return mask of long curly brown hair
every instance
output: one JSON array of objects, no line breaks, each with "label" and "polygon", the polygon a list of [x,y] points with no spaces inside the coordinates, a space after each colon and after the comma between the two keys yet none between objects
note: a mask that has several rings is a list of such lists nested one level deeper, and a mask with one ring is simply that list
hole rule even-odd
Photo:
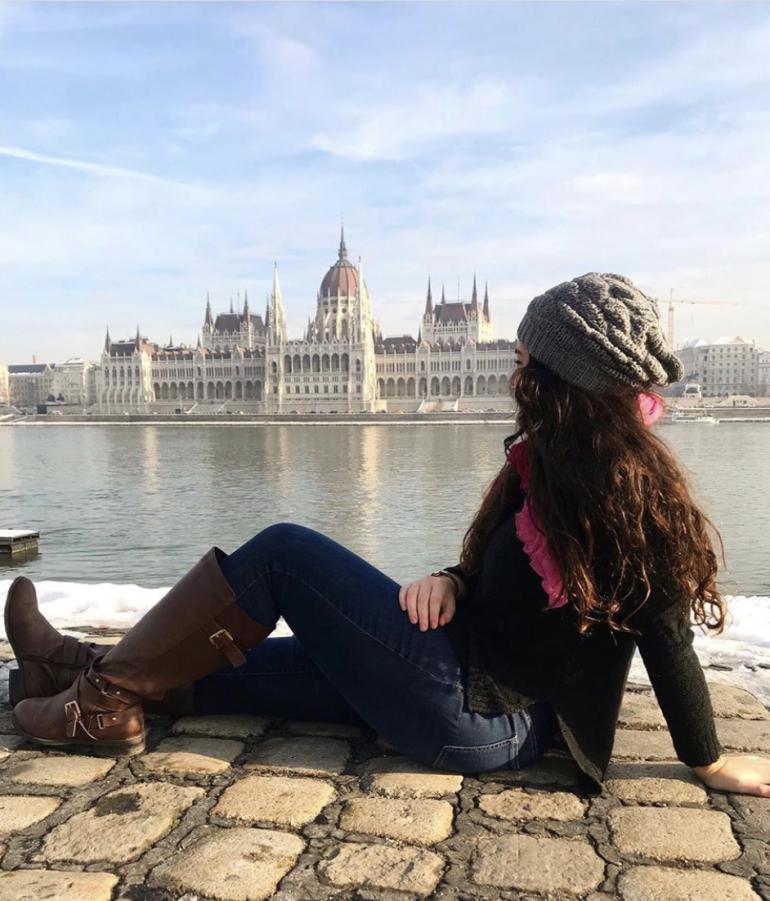
[{"label": "long curly brown hair", "polygon": [[[669,447],[643,422],[635,390],[600,395],[569,384],[531,355],[528,364],[514,371],[508,386],[516,406],[516,430],[511,442],[525,433],[529,446],[529,498],[561,574],[565,593],[577,611],[578,630],[582,635],[595,623],[602,623],[614,631],[639,633],[627,621],[649,599],[654,586],[682,599],[692,612],[696,623],[721,634],[725,625],[726,604],[716,585],[718,566],[708,529],[718,538],[724,566],[724,547],[718,530],[691,498],[686,479]],[[482,554],[490,532],[508,510],[521,485],[517,471],[507,461],[485,492],[481,505],[464,536],[460,563],[470,575],[480,572]]]}]

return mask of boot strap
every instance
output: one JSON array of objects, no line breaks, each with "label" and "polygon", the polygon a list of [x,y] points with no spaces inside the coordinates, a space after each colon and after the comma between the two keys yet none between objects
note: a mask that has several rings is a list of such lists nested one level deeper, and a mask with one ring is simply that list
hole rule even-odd
[{"label": "boot strap", "polygon": [[82,668],[89,664],[93,655],[93,642],[87,644],[78,640],[72,636],[64,635],[60,658],[59,663],[77,668]]},{"label": "boot strap", "polygon": [[117,686],[111,683],[92,667],[88,671],[87,676],[92,685],[98,689],[100,693],[110,698],[121,701],[129,705],[134,705],[142,702],[142,697],[123,688]]},{"label": "boot strap", "polygon": [[[92,739],[98,741],[99,737],[93,734],[86,725],[82,712],[77,700],[71,700],[64,704],[66,723],[66,735],[70,738],[76,737],[78,726]],[[98,729],[102,731],[109,726],[113,726],[123,721],[126,717],[126,711],[107,711],[88,716],[88,725],[91,726],[95,720]]]},{"label": "boot strap", "polygon": [[238,667],[244,664],[247,659],[229,631],[224,628],[220,628],[208,637],[211,644],[224,655],[232,666]]}]

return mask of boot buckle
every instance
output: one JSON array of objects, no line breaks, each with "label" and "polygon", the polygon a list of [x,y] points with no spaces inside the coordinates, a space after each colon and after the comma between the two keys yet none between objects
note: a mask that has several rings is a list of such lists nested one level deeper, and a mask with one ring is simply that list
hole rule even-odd
[{"label": "boot buckle", "polygon": [[110,719],[114,722],[116,722],[118,718],[116,715],[108,715],[100,713],[95,717],[99,730],[103,730],[110,724],[105,722],[106,719]]},{"label": "boot buckle", "polygon": [[75,699],[64,703],[65,716],[67,722],[66,729],[66,733],[69,738],[75,737],[77,730],[78,723],[82,722],[82,714],[78,703]]},{"label": "boot buckle", "polygon": [[224,654],[233,667],[241,666],[246,660],[243,653],[236,643],[228,629],[222,628],[209,636],[209,640],[212,645]]}]

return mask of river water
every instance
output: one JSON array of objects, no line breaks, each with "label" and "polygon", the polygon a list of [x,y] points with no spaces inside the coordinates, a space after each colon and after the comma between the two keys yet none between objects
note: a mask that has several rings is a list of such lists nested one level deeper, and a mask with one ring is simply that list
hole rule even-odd
[{"label": "river water", "polygon": [[[183,425],[19,426],[0,427],[0,528],[33,528],[41,531],[41,554],[28,561],[0,567],[0,599],[15,575],[24,574],[35,580],[43,612],[58,627],[110,626],[128,628],[214,543],[229,552],[264,527],[279,521],[298,522],[328,534],[403,584],[458,560],[463,536],[485,490],[503,462],[503,438],[514,431],[513,422],[492,424],[266,425]],[[711,679],[748,687],[770,707],[770,424],[724,422],[661,424],[654,426],[678,455],[697,501],[722,534],[727,565],[721,570],[720,587],[728,602],[728,629],[717,639],[695,630],[695,648]],[[648,681],[637,653],[630,673],[632,681]],[[0,667],[0,701],[5,692],[6,667]],[[289,634],[288,626],[280,620],[276,634]]]},{"label": "river water", "polygon": [[[31,561],[0,570],[0,579],[21,571],[29,577],[61,580],[128,582],[160,587],[172,582],[213,543],[229,551],[272,522],[293,520],[327,533],[401,582],[457,561],[463,536],[486,487],[503,462],[502,438],[514,431],[513,424],[409,424],[370,425],[142,426],[0,427],[0,528],[32,528],[41,530],[41,554]],[[770,425],[763,423],[723,423],[681,423],[655,426],[685,466],[694,494],[723,536],[727,564],[720,579],[721,590],[734,594],[770,596]]]}]

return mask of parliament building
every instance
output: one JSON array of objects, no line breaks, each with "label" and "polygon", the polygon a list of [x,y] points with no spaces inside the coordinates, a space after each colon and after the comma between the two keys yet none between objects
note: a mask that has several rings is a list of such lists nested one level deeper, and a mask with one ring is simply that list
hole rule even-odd
[{"label": "parliament building", "polygon": [[317,294],[315,317],[309,317],[302,338],[289,338],[277,268],[273,270],[272,286],[263,317],[251,312],[247,294],[237,308],[214,315],[209,298],[197,347],[152,344],[138,330],[132,340],[112,341],[108,328],[97,374],[96,394],[100,413],[271,413],[475,410],[511,410],[508,382],[514,367],[513,340],[494,340],[488,292],[479,300],[475,276],[470,301],[448,302],[443,294],[434,304],[430,281],[416,339],[410,335],[383,337],[373,311],[372,300],[360,266],[351,264],[342,231],[336,260],[323,277]]}]

